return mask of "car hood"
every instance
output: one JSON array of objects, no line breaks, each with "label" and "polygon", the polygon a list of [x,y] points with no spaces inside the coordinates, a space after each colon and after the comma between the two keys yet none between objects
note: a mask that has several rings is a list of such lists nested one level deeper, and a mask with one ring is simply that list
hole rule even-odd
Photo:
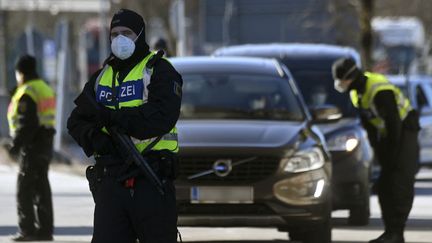
[{"label": "car hood", "polygon": [[321,124],[317,124],[317,125],[319,128],[324,134],[324,135],[328,135],[343,129],[344,130],[350,127],[354,127],[359,126],[361,125],[359,119],[355,118],[343,118],[336,122],[332,123]]},{"label": "car hood", "polygon": [[268,121],[255,121],[233,120],[229,121],[211,120],[184,120],[177,123],[179,137],[179,142],[181,147],[272,147],[274,148],[289,145],[305,126],[306,122]]}]

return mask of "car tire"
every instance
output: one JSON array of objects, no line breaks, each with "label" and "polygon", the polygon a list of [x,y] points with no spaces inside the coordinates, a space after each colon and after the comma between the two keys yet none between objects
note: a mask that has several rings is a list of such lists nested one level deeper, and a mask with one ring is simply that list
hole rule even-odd
[{"label": "car tire", "polygon": [[370,194],[369,190],[365,187],[362,200],[364,202],[362,205],[351,208],[349,213],[348,224],[352,226],[364,226],[369,224],[370,212]]}]

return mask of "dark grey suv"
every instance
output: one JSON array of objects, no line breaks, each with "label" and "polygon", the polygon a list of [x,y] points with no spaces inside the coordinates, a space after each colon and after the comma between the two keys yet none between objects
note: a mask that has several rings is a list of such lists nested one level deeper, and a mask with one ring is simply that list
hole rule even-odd
[{"label": "dark grey suv", "polygon": [[[176,182],[179,217],[179,226],[254,226],[275,227],[282,231],[288,231],[291,239],[311,243],[331,243],[331,162],[324,138],[319,129],[312,124],[311,119],[293,80],[286,67],[274,60],[247,58],[233,58],[192,57],[171,59],[174,66],[182,74],[184,82],[181,118],[178,123],[180,147],[180,175]],[[321,120],[335,115],[333,110],[321,110]]]},{"label": "dark grey suv", "polygon": [[364,129],[363,129],[347,94],[339,94],[334,88],[331,67],[334,61],[342,57],[349,57],[355,59],[360,66],[360,56],[353,48],[320,44],[296,44],[262,44],[233,46],[219,49],[213,54],[217,56],[242,56],[276,58],[288,67],[299,87],[308,106],[313,109],[329,106],[335,106],[342,111],[342,119],[318,125],[323,132],[332,155],[333,167],[333,209],[348,209],[350,214],[348,220],[350,225],[367,225],[369,220],[369,184],[371,180],[371,166],[373,159],[373,152]]}]

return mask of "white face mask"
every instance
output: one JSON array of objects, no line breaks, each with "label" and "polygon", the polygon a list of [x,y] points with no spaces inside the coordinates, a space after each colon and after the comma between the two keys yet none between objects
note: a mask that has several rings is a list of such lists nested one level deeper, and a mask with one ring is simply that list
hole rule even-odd
[{"label": "white face mask", "polygon": [[134,52],[136,45],[135,47],[135,42],[139,37],[144,29],[141,29],[140,33],[139,33],[135,39],[136,40],[131,40],[131,39],[123,35],[119,35],[113,39],[112,40],[111,45],[111,49],[114,55],[119,58],[119,59],[124,60],[130,57]]},{"label": "white face mask", "polygon": [[124,60],[128,58],[133,54],[135,49],[135,45],[134,41],[127,37],[123,35],[119,35],[113,39],[111,43],[111,49],[114,55],[119,58],[119,59]]},{"label": "white face mask", "polygon": [[344,92],[348,91],[350,85],[352,81],[350,80],[346,80],[342,81],[338,79],[336,79],[334,83],[334,87],[337,91],[341,93],[346,93]]},{"label": "white face mask", "polygon": [[22,73],[21,73],[17,71],[15,71],[15,75],[16,79],[18,85],[23,83],[23,81],[24,77],[23,77]]}]

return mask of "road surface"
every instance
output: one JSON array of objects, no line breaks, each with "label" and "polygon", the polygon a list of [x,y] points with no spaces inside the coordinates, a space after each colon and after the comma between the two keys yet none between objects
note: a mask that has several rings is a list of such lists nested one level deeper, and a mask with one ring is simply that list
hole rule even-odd
[{"label": "road surface", "polygon": [[[73,173],[61,166],[53,166],[49,174],[52,189],[55,214],[55,242],[61,243],[84,242],[90,242],[92,231],[93,209],[93,202],[87,187],[87,183],[83,176]],[[197,228],[179,227],[184,242],[213,242],[238,243],[290,242],[286,234],[271,228]],[[419,180],[416,184],[416,196],[413,209],[409,220],[405,237],[407,243],[432,243],[432,169],[423,169],[419,175]],[[16,204],[15,200],[17,167],[13,164],[0,162],[0,243],[9,243],[12,234],[16,233],[17,227]],[[333,242],[342,243],[356,243],[365,242],[380,235],[382,228],[379,209],[376,196],[371,196],[372,218],[370,225],[363,227],[347,227],[346,222],[347,211],[337,211],[333,213],[334,222],[333,237]]]}]

